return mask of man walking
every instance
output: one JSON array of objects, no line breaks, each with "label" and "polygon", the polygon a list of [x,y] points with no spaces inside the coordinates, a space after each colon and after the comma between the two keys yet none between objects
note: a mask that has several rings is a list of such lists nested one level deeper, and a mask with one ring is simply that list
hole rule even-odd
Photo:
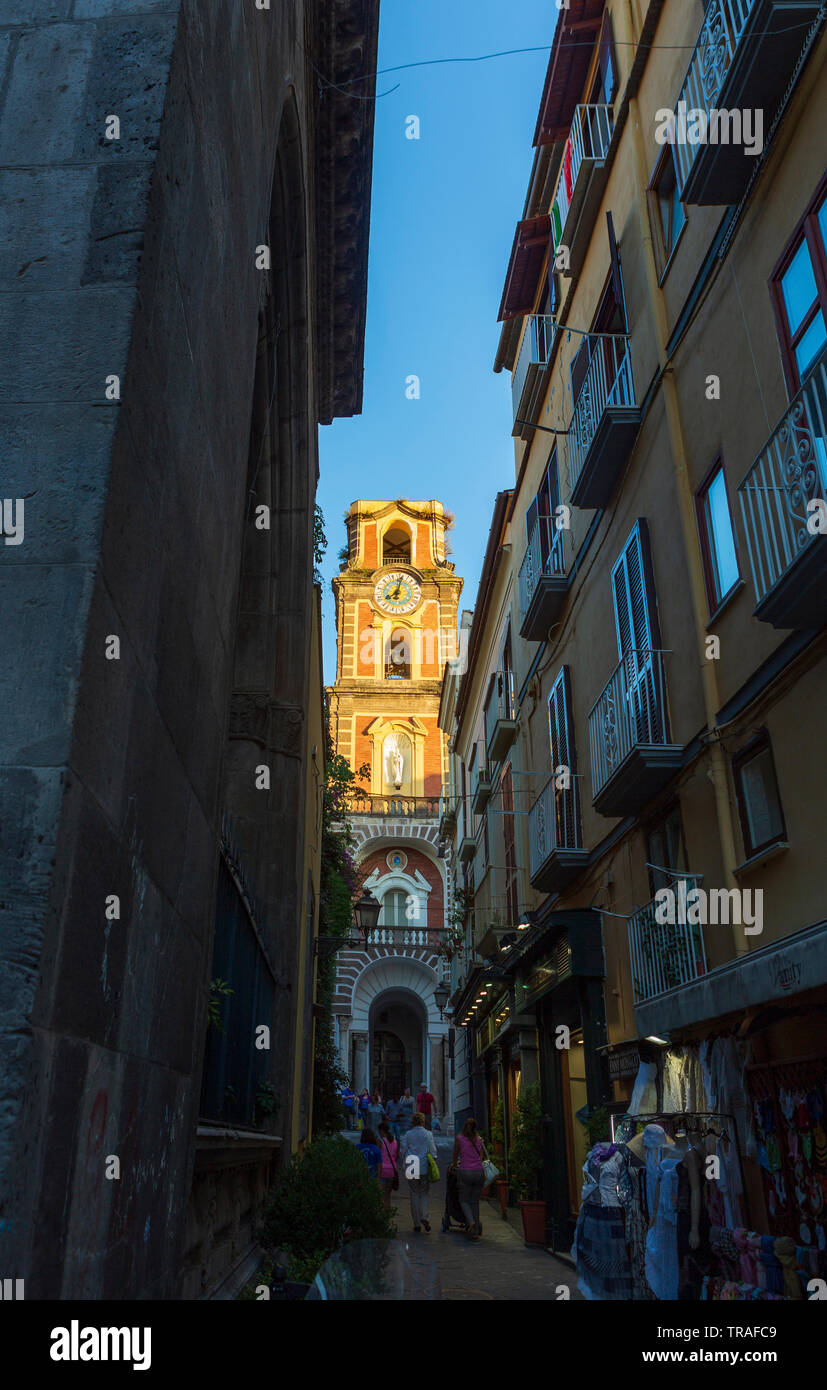
[{"label": "man walking", "polygon": [[416,1105],[417,1111],[424,1116],[426,1129],[432,1131],[433,1118],[436,1113],[436,1104],[434,1096],[428,1090],[426,1081],[420,1082],[420,1091],[417,1097]]}]

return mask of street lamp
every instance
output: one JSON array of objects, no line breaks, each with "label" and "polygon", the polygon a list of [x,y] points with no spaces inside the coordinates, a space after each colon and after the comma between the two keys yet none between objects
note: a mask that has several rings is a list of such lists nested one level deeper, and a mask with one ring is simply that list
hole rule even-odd
[{"label": "street lamp", "polygon": [[444,982],[440,982],[434,989],[434,996],[436,1004],[440,1012],[440,1016],[444,1018],[444,1010],[447,1004],[451,992]]},{"label": "street lamp", "polygon": [[376,929],[381,911],[381,904],[372,893],[369,888],[365,888],[361,897],[353,906],[355,924],[367,943],[372,932]]}]

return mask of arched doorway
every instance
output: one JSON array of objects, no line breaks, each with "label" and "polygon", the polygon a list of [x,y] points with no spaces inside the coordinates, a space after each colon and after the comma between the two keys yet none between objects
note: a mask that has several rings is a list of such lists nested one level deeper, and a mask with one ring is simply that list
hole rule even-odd
[{"label": "arched doorway", "polygon": [[379,1089],[382,1095],[399,1094],[408,1086],[415,1093],[422,1078],[426,1073],[423,1069],[427,1062],[428,1021],[425,1006],[417,995],[407,990],[391,989],[380,993],[372,1004],[369,1017],[369,1047],[371,1087]]}]

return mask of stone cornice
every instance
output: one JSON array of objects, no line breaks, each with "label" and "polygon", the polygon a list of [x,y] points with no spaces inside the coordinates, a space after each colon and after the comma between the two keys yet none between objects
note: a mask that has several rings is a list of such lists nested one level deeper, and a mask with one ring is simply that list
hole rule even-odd
[{"label": "stone cornice", "polygon": [[316,361],[318,422],[328,425],[334,418],[358,414],[362,407],[363,371],[374,123],[374,105],[378,42],[379,0],[314,0],[309,13],[309,32],[312,37],[312,65],[308,76],[317,104],[315,176],[316,188]]}]

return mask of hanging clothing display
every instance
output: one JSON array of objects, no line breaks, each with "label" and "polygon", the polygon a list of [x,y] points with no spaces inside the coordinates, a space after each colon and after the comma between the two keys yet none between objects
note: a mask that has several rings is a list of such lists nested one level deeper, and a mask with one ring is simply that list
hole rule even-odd
[{"label": "hanging clothing display", "polygon": [[756,1140],[756,1159],[761,1169],[766,1204],[773,1236],[788,1236],[799,1245],[827,1254],[827,1059],[821,1058],[788,1063],[752,1066],[747,1069],[747,1086],[751,1100]]},{"label": "hanging clothing display", "polygon": [[[677,1300],[679,1283],[678,1240],[678,1167],[683,1161],[683,1155],[668,1151],[664,1146],[650,1145],[647,1154],[647,1185],[650,1195],[650,1225],[646,1240],[645,1274],[657,1300]],[[648,1142],[644,1130],[644,1143]]]},{"label": "hanging clothing display", "polygon": [[627,1245],[624,1209],[630,1205],[632,1193],[628,1177],[626,1156],[616,1144],[596,1144],[590,1152],[583,1167],[584,1183],[581,1202],[571,1254],[579,1274],[578,1287],[586,1299],[605,1301],[626,1301],[633,1297],[633,1281]]}]

